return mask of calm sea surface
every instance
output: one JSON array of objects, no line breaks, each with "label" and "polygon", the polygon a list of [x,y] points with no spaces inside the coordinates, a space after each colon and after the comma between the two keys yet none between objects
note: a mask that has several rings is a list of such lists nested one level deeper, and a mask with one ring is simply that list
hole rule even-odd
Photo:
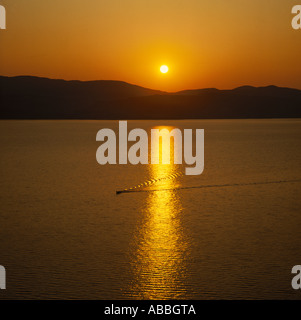
[{"label": "calm sea surface", "polygon": [[[99,165],[96,161],[96,151],[100,143],[96,141],[96,132],[106,127],[118,130],[118,121],[0,121],[1,164],[0,195],[0,264],[7,269],[7,290],[0,290],[0,299],[14,298],[19,299],[211,299],[301,299],[301,293],[291,289],[292,267],[301,263],[301,120],[220,120],[192,121],[129,121],[129,129],[142,128],[149,130],[155,127],[205,129],[205,170],[201,176],[181,176],[186,165]],[[139,192],[116,195],[116,191],[140,184],[146,184]],[[177,173],[180,175],[173,179],[160,179]],[[159,181],[147,187],[152,179]]]}]

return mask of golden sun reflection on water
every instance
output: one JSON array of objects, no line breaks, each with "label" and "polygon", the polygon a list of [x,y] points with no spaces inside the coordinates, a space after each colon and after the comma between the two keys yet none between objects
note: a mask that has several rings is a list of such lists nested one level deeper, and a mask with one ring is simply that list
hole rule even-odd
[{"label": "golden sun reflection on water", "polygon": [[[134,241],[134,249],[135,255],[132,260],[133,274],[133,282],[131,286],[130,295],[135,298],[142,299],[169,299],[184,298],[186,291],[185,283],[186,273],[186,257],[188,253],[188,243],[185,236],[181,222],[182,205],[179,196],[175,191],[169,190],[160,192],[152,192],[148,193],[146,206],[142,213],[142,221],[137,230]],[[179,166],[173,165],[173,151],[171,151],[171,164],[163,164],[149,165],[150,179],[156,179],[179,172]],[[164,182],[164,188],[168,189],[175,186],[175,180],[168,180]],[[162,159],[162,141],[160,138],[160,143],[156,146],[160,151],[160,159]],[[171,149],[173,148],[173,144],[171,144]]]}]

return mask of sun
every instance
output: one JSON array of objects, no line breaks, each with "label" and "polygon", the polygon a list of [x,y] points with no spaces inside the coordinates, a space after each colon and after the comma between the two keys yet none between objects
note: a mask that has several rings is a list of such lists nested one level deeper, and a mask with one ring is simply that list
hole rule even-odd
[{"label": "sun", "polygon": [[163,64],[160,68],[161,73],[165,74],[165,72],[166,74],[169,70],[168,66],[164,65]]}]

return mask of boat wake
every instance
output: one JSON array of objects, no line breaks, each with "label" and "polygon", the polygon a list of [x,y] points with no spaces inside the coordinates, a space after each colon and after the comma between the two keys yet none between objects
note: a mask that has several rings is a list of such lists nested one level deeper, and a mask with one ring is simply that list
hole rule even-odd
[{"label": "boat wake", "polygon": [[[292,183],[301,182],[301,179],[289,180],[268,181],[262,182],[239,183],[227,184],[219,184],[205,185],[195,186],[179,187],[171,188],[149,189],[144,189],[147,187],[157,182],[164,180],[173,179],[177,177],[184,175],[182,174],[173,174],[173,175],[166,177],[163,178],[150,180],[137,186],[131,188],[118,191],[116,191],[116,194],[128,193],[141,192],[153,192],[172,191],[181,190],[194,189],[213,188],[236,187],[244,186],[261,185],[275,184],[288,183]],[[149,181],[151,182],[149,185]]]}]

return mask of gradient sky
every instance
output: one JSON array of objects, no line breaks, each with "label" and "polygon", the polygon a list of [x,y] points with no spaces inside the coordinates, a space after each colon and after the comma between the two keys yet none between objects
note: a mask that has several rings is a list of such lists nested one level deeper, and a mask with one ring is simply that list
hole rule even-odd
[{"label": "gradient sky", "polygon": [[[293,30],[291,26],[293,4],[301,4],[300,0],[130,0],[0,0],[0,4],[6,6],[7,16],[7,30],[0,30],[0,74],[9,76],[20,75],[33,75],[54,78],[89,80],[109,79],[120,80],[155,89],[171,91],[206,87],[231,88],[246,84],[258,86],[273,85],[301,88],[301,30]],[[158,70],[163,63],[170,67],[169,74],[163,75]]]}]

